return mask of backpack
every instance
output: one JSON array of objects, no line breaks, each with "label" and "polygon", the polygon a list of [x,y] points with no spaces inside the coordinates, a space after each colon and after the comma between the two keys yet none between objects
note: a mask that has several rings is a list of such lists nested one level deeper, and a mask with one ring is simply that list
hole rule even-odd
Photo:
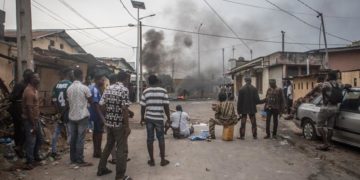
[{"label": "backpack", "polygon": [[332,104],[337,104],[342,102],[343,98],[343,90],[338,84],[337,82],[335,87],[332,83],[330,83],[331,87],[330,95],[328,97],[328,101]]}]

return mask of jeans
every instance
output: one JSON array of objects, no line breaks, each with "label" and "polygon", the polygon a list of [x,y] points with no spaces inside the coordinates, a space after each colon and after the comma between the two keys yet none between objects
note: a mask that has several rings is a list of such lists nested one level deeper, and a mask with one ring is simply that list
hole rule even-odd
[{"label": "jeans", "polygon": [[106,169],[107,160],[110,154],[114,150],[115,144],[116,146],[116,179],[120,179],[124,177],[125,175],[127,163],[128,152],[128,148],[127,139],[128,135],[126,133],[126,129],[125,125],[120,127],[113,128],[108,127],[107,130],[107,140],[103,153],[102,153],[98,168],[98,171],[102,171]]},{"label": "jeans", "polygon": [[273,117],[273,133],[272,131],[273,136],[276,136],[277,132],[278,122],[279,110],[273,109],[267,109],[266,111],[267,115],[266,120],[266,132],[267,136],[270,136],[270,129],[271,117]]},{"label": "jeans", "polygon": [[77,121],[70,120],[69,123],[70,132],[71,136],[70,143],[70,159],[72,163],[80,163],[84,162],[84,146],[86,131],[88,124],[88,117],[85,118]]},{"label": "jeans", "polygon": [[25,136],[25,140],[26,160],[29,165],[30,164],[34,162],[34,160],[40,159],[39,152],[43,139],[42,131],[40,126],[40,122],[36,120],[35,125],[36,132],[31,132],[33,129],[32,122],[31,124],[30,120],[24,120]]},{"label": "jeans", "polygon": [[70,135],[69,128],[68,124],[62,123],[57,123],[56,127],[55,128],[54,134],[52,138],[51,146],[52,150],[51,152],[53,153],[57,153],[57,143],[59,136],[60,135],[62,130],[65,129],[65,130],[67,137],[67,143],[70,143],[70,137],[71,137]]},{"label": "jeans", "polygon": [[156,136],[160,144],[161,143],[165,143],[164,136],[164,122],[161,120],[146,120],[147,138],[147,142],[148,144],[152,144],[154,141],[155,140],[155,136],[154,131],[156,132]]}]

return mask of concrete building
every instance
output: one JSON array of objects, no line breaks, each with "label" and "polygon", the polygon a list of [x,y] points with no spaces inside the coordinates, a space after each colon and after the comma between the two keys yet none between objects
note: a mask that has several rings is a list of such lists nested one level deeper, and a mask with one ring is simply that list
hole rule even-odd
[{"label": "concrete building", "polygon": [[[321,63],[319,57],[315,55],[307,53],[297,52],[275,52],[266,56],[259,57],[253,60],[231,69],[230,73],[234,82],[234,91],[237,92],[243,84],[245,77],[252,77],[252,83],[258,90],[260,97],[264,97],[268,88],[268,83],[269,79],[276,79],[278,87],[283,87],[283,83],[282,83],[284,79],[292,78],[293,76],[304,75],[308,73],[315,73],[319,71]],[[308,64],[309,69],[306,68]]]}]

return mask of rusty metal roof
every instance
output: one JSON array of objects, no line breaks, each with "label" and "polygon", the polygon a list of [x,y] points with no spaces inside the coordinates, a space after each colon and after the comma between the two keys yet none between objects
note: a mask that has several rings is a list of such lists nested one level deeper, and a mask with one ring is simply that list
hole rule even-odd
[{"label": "rusty metal roof", "polygon": [[[32,32],[32,36],[33,40],[39,39],[45,37],[49,37],[54,35],[58,35],[66,41],[70,46],[74,48],[80,53],[86,53],[86,52],[70,35],[66,33],[67,32],[63,29],[33,29]],[[7,39],[11,41],[16,41],[16,30],[5,30],[5,39]]]}]

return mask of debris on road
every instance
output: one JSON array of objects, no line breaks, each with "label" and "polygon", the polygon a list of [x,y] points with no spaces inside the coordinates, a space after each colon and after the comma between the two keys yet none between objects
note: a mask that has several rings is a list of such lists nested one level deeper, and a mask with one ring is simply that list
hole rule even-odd
[{"label": "debris on road", "polygon": [[288,145],[288,141],[286,140],[282,140],[281,142],[280,140],[280,145],[285,146],[283,145]]},{"label": "debris on road", "polygon": [[201,130],[200,134],[198,135],[194,135],[188,138],[192,141],[199,141],[206,140],[209,136],[209,132],[206,130]]}]

